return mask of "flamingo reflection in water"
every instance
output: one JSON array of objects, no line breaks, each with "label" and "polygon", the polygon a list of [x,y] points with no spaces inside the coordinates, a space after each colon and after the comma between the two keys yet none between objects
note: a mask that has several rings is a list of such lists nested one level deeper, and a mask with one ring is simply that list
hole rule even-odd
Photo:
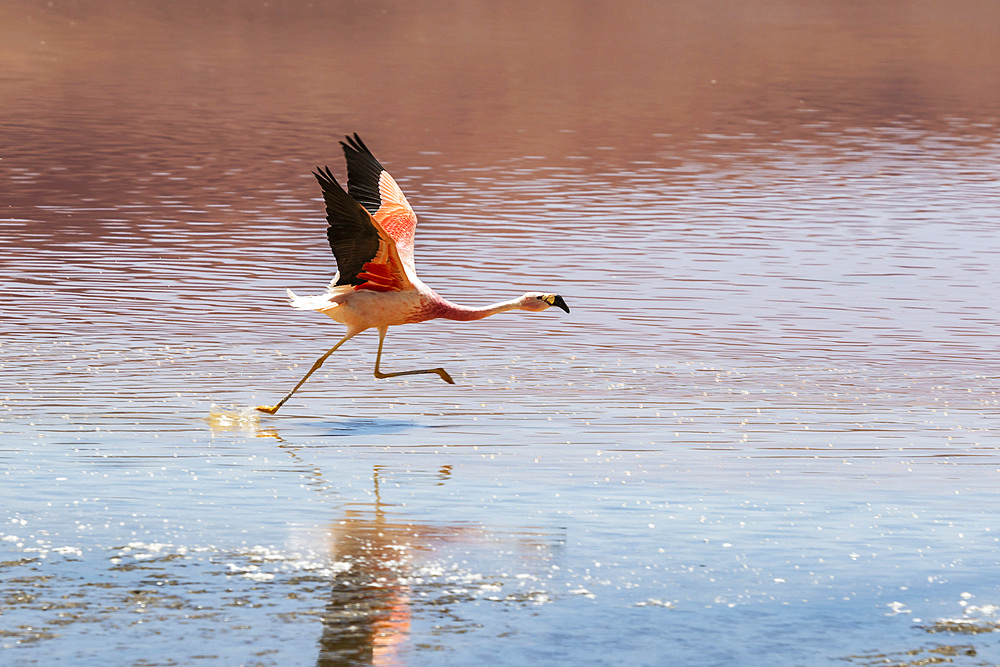
[{"label": "flamingo reflection in water", "polygon": [[[435,563],[447,559],[448,550],[461,547],[464,561],[477,562],[475,551],[483,553],[479,559],[487,572],[492,559],[503,559],[503,571],[516,570],[515,562],[528,570],[546,568],[555,551],[566,541],[562,530],[523,526],[496,528],[469,522],[411,522],[392,514],[393,503],[383,499],[382,482],[392,479],[394,486],[429,483],[443,488],[451,479],[452,467],[446,464],[434,469],[394,469],[375,464],[372,477],[373,502],[349,504],[340,519],[332,523],[317,545],[314,532],[302,535],[310,550],[326,551],[330,563],[347,567],[333,576],[328,602],[321,616],[323,625],[316,665],[323,667],[366,664],[386,666],[404,664],[415,612],[432,618],[441,613],[435,603],[448,598],[456,583],[443,580]],[[323,467],[302,456],[302,450],[285,439],[276,428],[263,428],[247,413],[231,413],[214,406],[209,425],[215,432],[243,432],[278,441],[278,446],[294,460],[313,491],[323,494],[336,493],[337,482],[328,476]],[[473,586],[490,585],[496,593],[502,591],[506,581],[487,575]],[[502,599],[516,599],[520,592],[508,593]]]},{"label": "flamingo reflection in water", "polygon": [[[553,544],[562,545],[562,538],[537,529],[493,530],[480,525],[459,523],[408,523],[391,517],[380,491],[380,480],[397,476],[394,472],[376,465],[373,472],[375,503],[350,509],[331,527],[329,553],[333,562],[349,563],[351,567],[336,576],[324,615],[317,665],[321,667],[349,664],[394,665],[404,664],[414,615],[421,607],[429,617],[438,613],[432,605],[447,593],[442,589],[434,596],[435,577],[427,574],[419,584],[420,564],[431,560],[450,544],[477,545],[494,553],[499,544],[513,544],[518,560],[550,558]],[[443,466],[432,473],[435,485],[443,485],[451,477],[451,466]],[[419,473],[408,468],[407,474]]]}]

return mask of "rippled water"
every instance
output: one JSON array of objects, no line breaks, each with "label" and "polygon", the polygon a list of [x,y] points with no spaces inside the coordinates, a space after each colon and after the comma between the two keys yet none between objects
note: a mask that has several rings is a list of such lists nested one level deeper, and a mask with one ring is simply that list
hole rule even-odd
[{"label": "rippled water", "polygon": [[[2,180],[0,300],[0,645],[11,664],[916,664],[999,664],[998,379],[998,64],[992,47],[999,10],[990,3],[713,3],[691,7],[590,3],[334,6],[231,4],[30,3],[19,0],[0,9]],[[337,352],[276,417],[259,417],[247,406],[275,402],[342,333],[327,317],[290,310],[283,292],[320,290],[334,273],[313,166],[343,170],[337,139],[358,130],[398,181],[418,212],[417,264],[422,278],[449,299],[478,306],[537,288],[563,293],[573,312],[513,313],[474,323],[432,322],[389,331],[385,370],[445,366],[457,381],[372,379],[376,335],[365,333]]]}]

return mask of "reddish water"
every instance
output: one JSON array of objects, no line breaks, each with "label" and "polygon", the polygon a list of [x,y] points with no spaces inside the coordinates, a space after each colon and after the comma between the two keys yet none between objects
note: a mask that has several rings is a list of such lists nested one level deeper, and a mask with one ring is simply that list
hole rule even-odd
[{"label": "reddish water", "polygon": [[[998,139],[1000,63],[994,40],[1000,7],[992,3],[714,2],[679,6],[642,3],[229,3],[15,2],[0,5],[0,303],[0,471],[6,503],[0,517],[0,645],[19,663],[471,664],[476,663],[878,664],[948,655],[959,664],[1000,661],[990,637],[998,592],[995,490],[1000,479],[997,430]],[[563,294],[574,311],[506,314],[479,323],[428,323],[389,332],[385,370],[445,366],[459,382],[372,380],[375,334],[361,336],[336,354],[277,418],[226,420],[219,412],[277,400],[342,331],[325,317],[288,309],[283,289],[314,294],[334,274],[313,167],[325,164],[343,174],[338,139],[359,131],[400,184],[420,217],[415,249],[420,277],[451,300],[478,306],[538,288]]]}]

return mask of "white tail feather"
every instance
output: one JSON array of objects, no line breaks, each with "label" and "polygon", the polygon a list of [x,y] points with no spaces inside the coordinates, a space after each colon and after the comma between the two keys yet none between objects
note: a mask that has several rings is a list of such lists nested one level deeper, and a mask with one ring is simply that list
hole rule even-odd
[{"label": "white tail feather", "polygon": [[286,290],[292,307],[299,310],[315,310],[319,311],[336,306],[337,304],[331,302],[328,295],[302,296],[295,295],[291,290]]}]

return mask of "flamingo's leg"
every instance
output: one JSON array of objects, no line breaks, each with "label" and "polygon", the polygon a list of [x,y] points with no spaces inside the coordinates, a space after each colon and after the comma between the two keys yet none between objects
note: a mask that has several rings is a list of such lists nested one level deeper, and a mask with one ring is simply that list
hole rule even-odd
[{"label": "flamingo's leg", "polygon": [[354,335],[353,333],[349,333],[317,360],[305,375],[295,386],[291,391],[287,394],[274,406],[257,406],[256,409],[269,414],[275,414],[280,407],[295,393],[316,370],[318,370],[329,356]]},{"label": "flamingo's leg", "polygon": [[374,376],[379,379],[418,374],[437,374],[446,382],[450,384],[455,384],[453,380],[444,368],[436,368],[385,373],[380,370],[380,363],[385,335],[387,331],[387,327],[379,327],[379,342],[374,371]]}]

